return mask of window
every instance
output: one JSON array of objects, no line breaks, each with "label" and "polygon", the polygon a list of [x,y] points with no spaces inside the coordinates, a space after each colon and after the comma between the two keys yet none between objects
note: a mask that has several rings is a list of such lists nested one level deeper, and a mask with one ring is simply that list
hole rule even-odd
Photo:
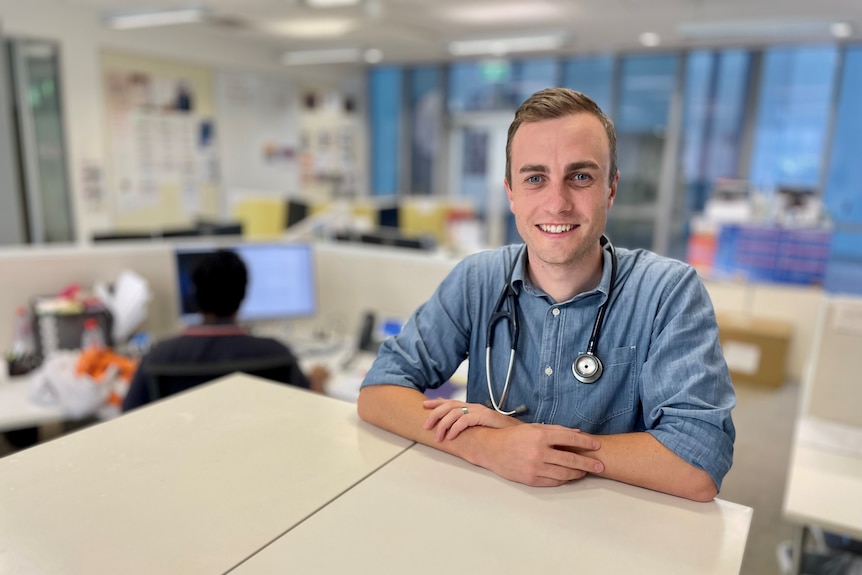
[{"label": "window", "polygon": [[397,194],[399,190],[399,167],[402,161],[400,153],[400,119],[402,103],[402,91],[403,73],[400,67],[382,67],[371,70],[370,74],[369,89],[371,141],[371,195],[390,195]]},{"label": "window", "polygon": [[826,131],[828,127],[838,53],[836,46],[813,47],[783,47],[767,49],[764,54],[751,166],[749,179],[753,188],[769,195],[779,186],[819,189]]}]

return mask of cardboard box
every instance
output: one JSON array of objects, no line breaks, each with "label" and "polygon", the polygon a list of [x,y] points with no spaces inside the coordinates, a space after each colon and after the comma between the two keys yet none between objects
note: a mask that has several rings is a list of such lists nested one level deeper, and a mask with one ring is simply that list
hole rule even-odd
[{"label": "cardboard box", "polygon": [[787,360],[793,326],[788,322],[731,314],[717,314],[720,341],[733,383],[746,383],[769,387],[780,387],[785,381]]}]

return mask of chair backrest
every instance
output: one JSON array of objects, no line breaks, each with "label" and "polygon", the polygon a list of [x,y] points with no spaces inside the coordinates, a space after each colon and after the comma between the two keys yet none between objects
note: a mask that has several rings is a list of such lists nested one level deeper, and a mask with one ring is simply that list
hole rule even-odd
[{"label": "chair backrest", "polygon": [[299,367],[295,357],[288,354],[248,359],[201,363],[180,363],[150,364],[146,366],[151,402],[189,389],[220,377],[233,373],[240,372],[288,384],[297,384],[297,374]]}]

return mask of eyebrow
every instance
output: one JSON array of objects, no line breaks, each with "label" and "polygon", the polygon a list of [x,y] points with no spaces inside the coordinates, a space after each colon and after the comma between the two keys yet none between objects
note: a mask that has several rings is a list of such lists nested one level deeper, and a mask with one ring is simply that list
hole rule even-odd
[{"label": "eyebrow", "polygon": [[519,173],[535,172],[546,173],[548,172],[548,168],[544,165],[532,164],[528,164],[520,167]]},{"label": "eyebrow", "polygon": [[599,170],[600,166],[595,161],[589,160],[582,161],[576,162],[571,163],[566,166],[566,172],[570,172],[585,169],[590,169]]},{"label": "eyebrow", "polygon": [[[602,168],[594,161],[588,160],[574,162],[567,165],[565,170],[567,173],[580,170],[588,169],[598,170]],[[537,164],[528,164],[523,166],[519,169],[519,173],[526,173],[530,172],[547,173],[548,169],[545,165]]]}]

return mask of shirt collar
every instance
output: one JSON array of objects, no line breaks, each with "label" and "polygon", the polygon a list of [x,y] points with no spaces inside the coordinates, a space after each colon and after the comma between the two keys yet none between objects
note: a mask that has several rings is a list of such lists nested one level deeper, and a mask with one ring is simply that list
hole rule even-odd
[{"label": "shirt collar", "polygon": [[247,335],[249,331],[245,328],[240,326],[233,322],[228,322],[219,321],[193,326],[189,326],[183,331],[182,335],[187,336],[196,336],[211,337],[222,336]]},{"label": "shirt collar", "polygon": [[[520,293],[521,286],[527,289],[528,293],[532,293],[536,295],[547,295],[532,284],[526,271],[527,255],[526,247],[523,245],[517,252],[516,259],[512,273],[511,284],[516,293]],[[603,259],[603,267],[602,276],[599,285],[595,288],[576,295],[568,301],[573,301],[598,293],[602,294],[600,304],[606,302],[609,298],[611,287],[611,275],[613,263],[613,257],[608,249],[602,249]],[[560,304],[568,302],[557,302]]]}]

